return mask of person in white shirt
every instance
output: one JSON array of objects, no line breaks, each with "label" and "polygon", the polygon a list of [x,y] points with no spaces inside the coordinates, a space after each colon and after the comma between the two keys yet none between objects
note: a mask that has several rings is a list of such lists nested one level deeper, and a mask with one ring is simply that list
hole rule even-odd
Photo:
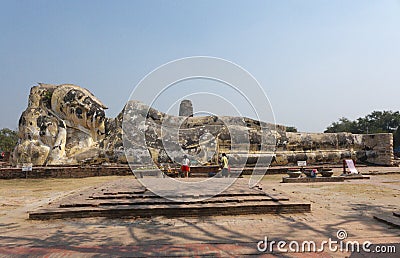
[{"label": "person in white shirt", "polygon": [[187,157],[187,155],[184,155],[184,157],[182,161],[181,171],[183,172],[185,177],[189,177],[190,165],[190,161]]}]

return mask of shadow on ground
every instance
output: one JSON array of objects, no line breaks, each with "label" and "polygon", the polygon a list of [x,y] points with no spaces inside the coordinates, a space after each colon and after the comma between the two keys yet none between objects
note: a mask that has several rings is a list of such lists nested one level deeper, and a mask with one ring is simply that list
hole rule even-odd
[{"label": "shadow on ground", "polygon": [[[180,218],[170,219],[161,217],[128,219],[104,219],[100,218],[42,221],[25,221],[21,223],[0,223],[0,254],[7,255],[42,255],[53,253],[70,255],[109,256],[135,256],[139,257],[160,256],[191,256],[202,255],[215,256],[270,255],[268,251],[264,253],[257,251],[257,244],[267,236],[270,241],[314,241],[318,244],[329,238],[335,241],[339,241],[337,234],[338,229],[345,229],[348,235],[343,241],[354,240],[366,241],[370,237],[374,245],[379,236],[399,237],[399,230],[374,220],[371,215],[386,212],[387,208],[378,204],[364,203],[360,201],[356,203],[344,202],[336,212],[334,216],[329,213],[326,218],[315,218],[318,213],[263,215],[228,217],[219,216],[196,218]],[[325,253],[307,253],[305,257],[330,257],[330,251],[325,249]],[[273,254],[282,257],[292,257],[298,255],[291,253],[287,254],[278,251],[276,245]],[[351,252],[345,255],[352,257],[370,257],[364,252]],[[373,235],[360,235],[359,232],[373,232]],[[396,252],[400,248],[397,243]],[[391,257],[387,255],[381,257]]]}]

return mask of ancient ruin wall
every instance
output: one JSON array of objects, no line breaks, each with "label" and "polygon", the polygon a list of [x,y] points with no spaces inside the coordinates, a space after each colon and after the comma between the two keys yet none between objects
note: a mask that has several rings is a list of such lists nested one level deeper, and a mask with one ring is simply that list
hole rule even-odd
[{"label": "ancient ruin wall", "polygon": [[[36,165],[75,164],[128,163],[127,157],[131,158],[130,163],[141,164],[166,163],[174,159],[168,155],[181,157],[183,153],[197,157],[200,164],[215,163],[218,155],[223,152],[228,154],[232,164],[246,162],[251,166],[262,159],[267,165],[271,160],[273,165],[283,165],[294,164],[298,161],[305,160],[310,164],[340,163],[345,158],[353,158],[360,162],[382,165],[393,165],[393,134],[381,134],[359,135],[347,133],[295,133],[287,132],[285,127],[241,117],[218,117],[214,116],[194,117],[189,116],[193,113],[191,103],[185,103],[189,107],[188,117],[172,116],[151,108],[138,101],[130,101],[127,105],[129,113],[123,111],[115,118],[106,118],[104,110],[107,108],[89,91],[78,86],[66,84],[57,85],[40,84],[31,88],[27,109],[22,113],[19,123],[19,135],[20,141],[14,151],[12,159],[14,165],[29,163]],[[126,120],[139,116],[146,120],[145,129],[134,122],[124,129],[134,133],[132,140],[124,145],[122,122],[125,116]],[[165,129],[172,136],[178,127],[179,135],[178,139],[165,139],[173,144],[173,150],[167,153],[164,148],[161,130],[162,123]]]},{"label": "ancient ruin wall", "polygon": [[371,134],[361,135],[361,143],[362,141],[361,149],[357,150],[357,156],[360,161],[374,164],[383,165],[393,165],[394,161],[393,142],[393,134],[389,133],[383,133],[379,134]]},{"label": "ancient ruin wall", "polygon": [[332,163],[337,164],[341,163],[343,159],[351,158],[356,160],[357,162],[389,166],[393,165],[394,156],[393,153],[393,135],[389,133],[373,134],[331,133],[297,133],[287,132],[285,138],[278,142],[277,147],[276,154],[273,165],[281,165],[296,164],[297,161],[306,160],[308,164],[321,164]]}]

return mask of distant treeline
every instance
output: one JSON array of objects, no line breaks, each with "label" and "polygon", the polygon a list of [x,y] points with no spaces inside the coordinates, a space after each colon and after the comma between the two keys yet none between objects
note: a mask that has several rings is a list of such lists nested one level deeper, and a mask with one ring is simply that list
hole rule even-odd
[{"label": "distant treeline", "polygon": [[357,134],[380,133],[393,133],[394,139],[394,148],[396,152],[400,152],[400,115],[399,111],[394,112],[392,111],[373,111],[372,113],[365,116],[352,121],[344,117],[340,118],[338,122],[334,122],[324,131],[325,133],[348,132]]},{"label": "distant treeline", "polygon": [[0,130],[0,151],[5,152],[11,152],[14,148],[16,145],[18,141],[18,137],[17,132],[7,128],[4,128]]}]

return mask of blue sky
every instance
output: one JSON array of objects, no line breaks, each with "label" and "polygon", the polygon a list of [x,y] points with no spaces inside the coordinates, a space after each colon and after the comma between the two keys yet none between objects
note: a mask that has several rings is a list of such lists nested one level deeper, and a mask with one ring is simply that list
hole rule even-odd
[{"label": "blue sky", "polygon": [[[213,56],[229,60],[243,67],[258,80],[270,99],[277,123],[296,126],[300,131],[321,132],[332,122],[343,116],[353,119],[364,116],[374,110],[400,110],[400,1],[171,1],[38,1],[0,1],[0,48],[1,108],[0,127],[16,128],[19,116],[26,107],[30,87],[39,82],[58,84],[73,83],[89,89],[108,106],[107,115],[113,117],[119,113],[137,83],[152,70],[169,61],[189,56]],[[218,112],[218,103],[209,101],[210,112]]]}]

